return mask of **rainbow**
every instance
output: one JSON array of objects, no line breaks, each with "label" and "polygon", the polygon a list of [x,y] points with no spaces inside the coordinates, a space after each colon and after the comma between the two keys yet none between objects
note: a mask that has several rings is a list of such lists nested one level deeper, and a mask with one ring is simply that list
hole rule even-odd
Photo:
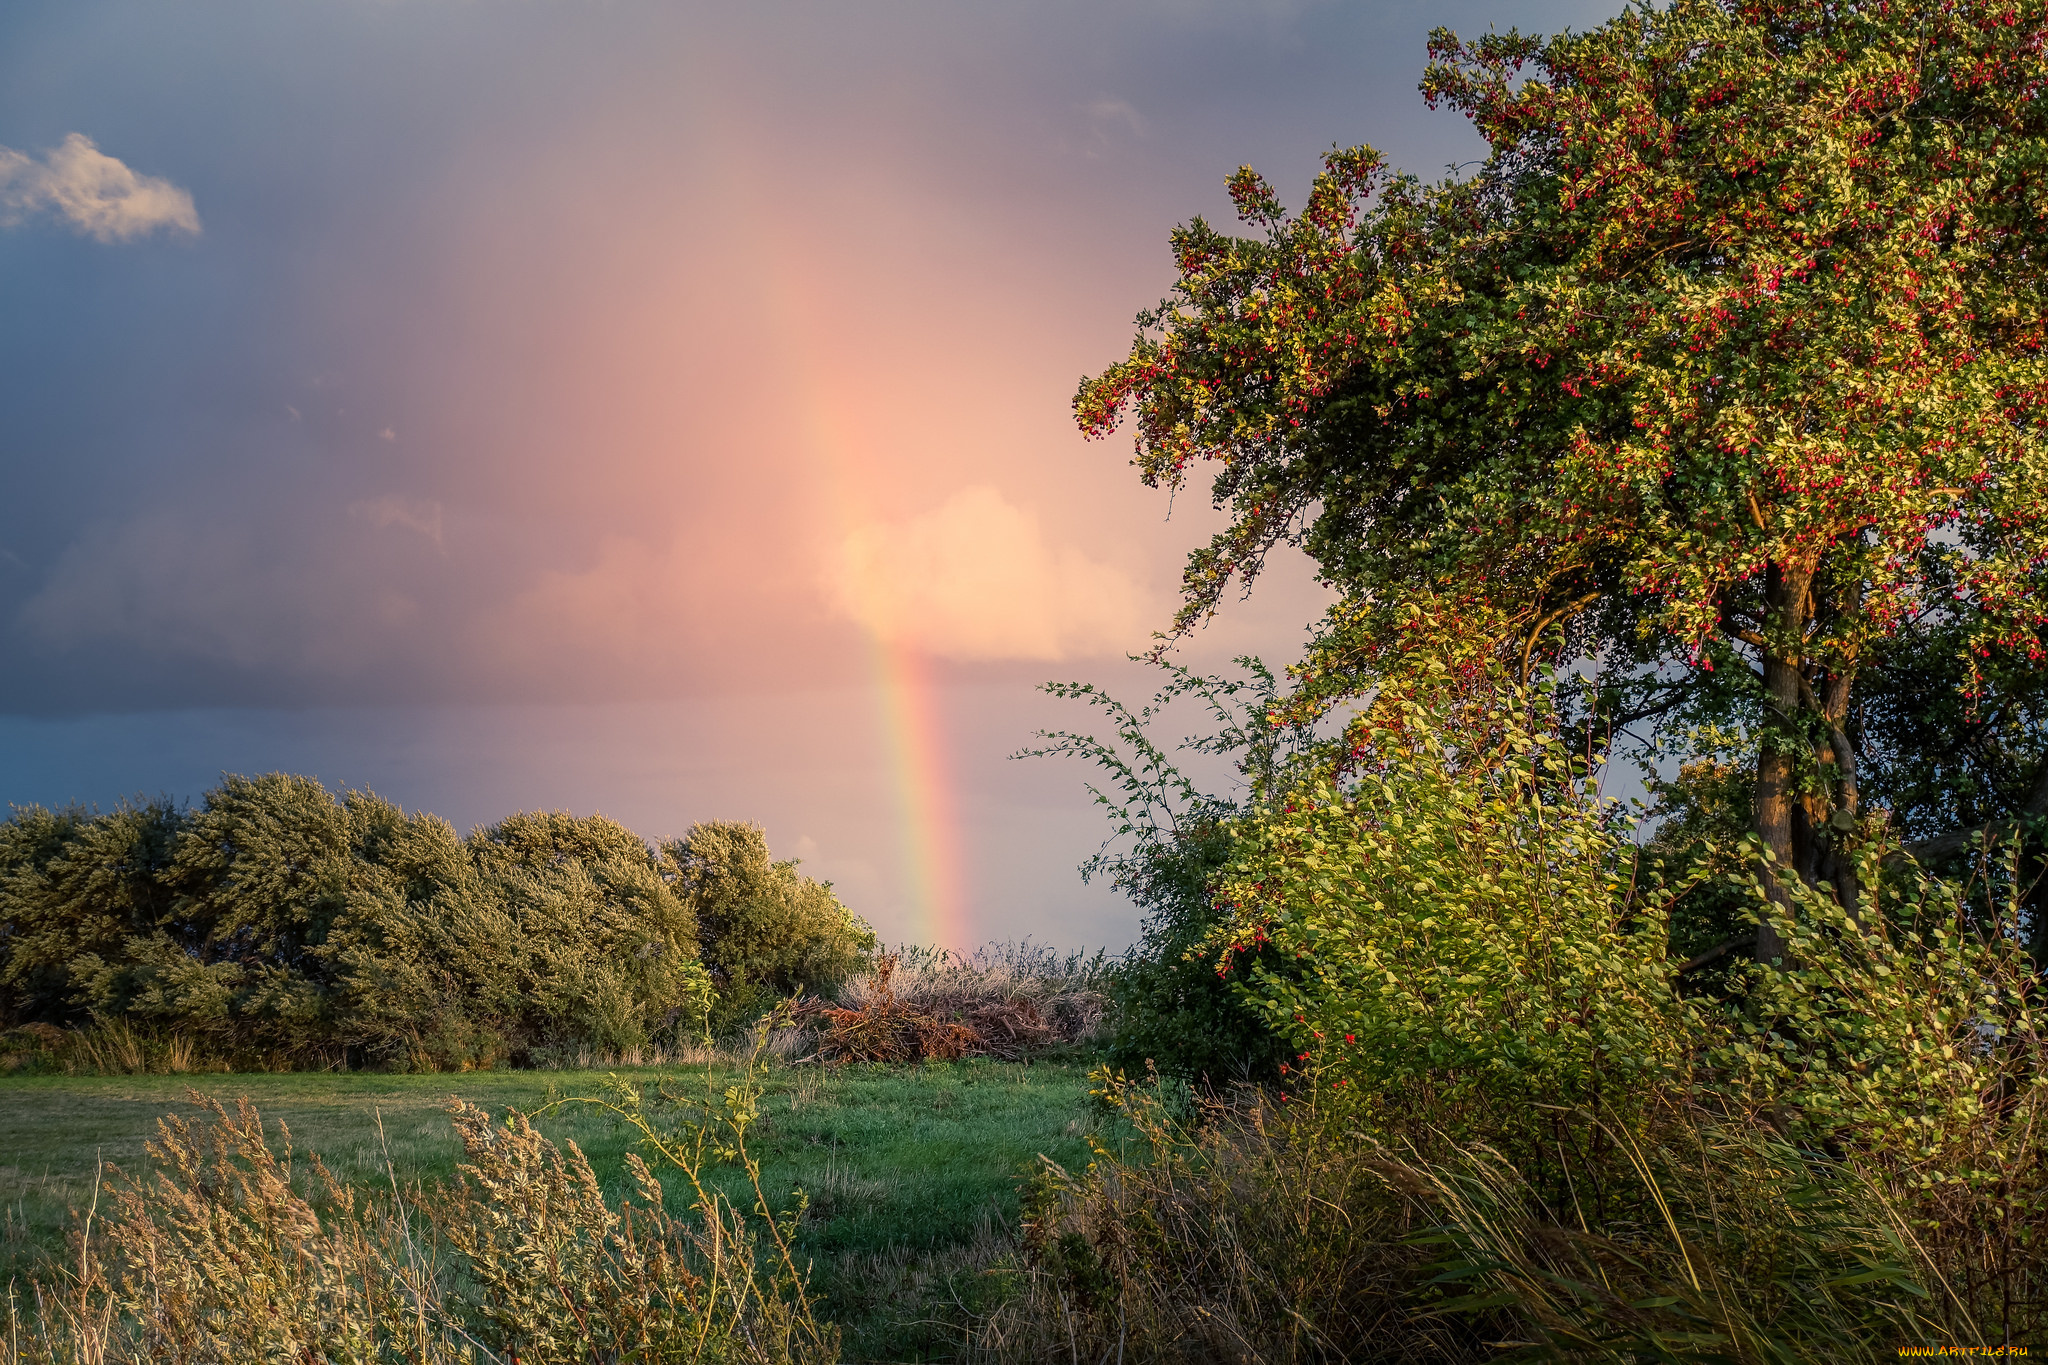
[{"label": "rainbow", "polygon": [[958,805],[946,759],[943,720],[929,660],[912,648],[871,635],[871,656],[883,738],[891,761],[900,833],[900,852],[919,940],[965,952],[970,942],[961,876],[962,840],[957,818]]},{"label": "rainbow", "polygon": [[[941,708],[929,658],[912,646],[869,629],[867,652],[877,727],[890,770],[898,837],[899,876],[907,891],[910,940],[964,951],[973,942],[965,907],[963,842]],[[824,499],[834,510],[842,537],[877,519],[866,489],[870,481],[834,390],[829,351],[836,337],[801,273],[806,257],[801,241],[787,236],[778,215],[758,207],[746,175],[728,162],[725,169],[734,202],[748,206],[762,310],[776,340],[802,442],[814,459]]]}]

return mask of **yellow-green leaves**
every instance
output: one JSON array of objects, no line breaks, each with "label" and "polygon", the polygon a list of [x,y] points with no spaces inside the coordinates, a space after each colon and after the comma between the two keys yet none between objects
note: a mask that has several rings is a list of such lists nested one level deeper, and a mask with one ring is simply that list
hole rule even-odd
[{"label": "yellow-green leaves", "polygon": [[1689,1009],[1678,997],[1666,957],[1663,894],[1627,900],[1634,849],[1584,787],[1555,776],[1565,755],[1524,719],[1529,698],[1493,710],[1505,733],[1499,761],[1465,758],[1425,710],[1404,710],[1400,754],[1341,796],[1327,789],[1278,802],[1246,825],[1218,896],[1239,909],[1218,948],[1228,953],[1264,943],[1311,969],[1288,977],[1264,972],[1248,998],[1315,1064],[1374,1093],[1419,1083],[1500,1101],[1570,1103],[1603,1087],[1657,1088],[1677,1082],[1686,1068]]}]

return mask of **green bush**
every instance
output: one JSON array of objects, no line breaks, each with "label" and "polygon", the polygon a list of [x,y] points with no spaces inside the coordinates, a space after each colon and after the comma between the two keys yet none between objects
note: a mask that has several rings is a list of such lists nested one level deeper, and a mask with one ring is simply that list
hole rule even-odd
[{"label": "green bush", "polygon": [[873,930],[838,901],[830,886],[799,875],[796,861],[773,861],[760,826],[742,822],[710,822],[694,825],[684,838],[664,844],[660,852],[679,894],[696,918],[705,962],[717,983],[719,1004],[714,1023],[723,1030],[751,1021],[778,999],[799,990],[830,991],[848,978],[877,945]]},{"label": "green bush", "polygon": [[1276,1079],[1287,1054],[1285,1037],[1273,1030],[1237,989],[1255,969],[1271,974],[1284,972],[1284,965],[1272,953],[1252,952],[1219,971],[1206,947],[1219,925],[1210,884],[1226,865],[1233,845],[1226,827],[1213,821],[1177,831],[1128,859],[1119,870],[1119,887],[1146,912],[1141,939],[1110,974],[1109,988],[1114,1026],[1106,1053],[1109,1064],[1137,1075],[1148,1068],[1210,1088]]},{"label": "green bush", "polygon": [[172,892],[164,877],[186,815],[167,801],[137,805],[124,804],[97,816],[75,807],[55,812],[36,806],[17,809],[0,828],[0,987],[0,1021],[68,1025],[83,1022],[91,1006],[73,984],[73,963],[83,958],[120,960],[131,939],[145,938],[172,923]]},{"label": "green bush", "polygon": [[328,934],[347,913],[351,886],[361,875],[347,809],[313,779],[272,774],[254,778],[228,776],[181,825],[158,881],[171,897],[148,931],[129,937],[115,958],[84,953],[69,965],[79,997],[97,1017],[128,1016],[145,1024],[179,1028],[216,1041],[293,1052],[312,1051],[327,1042],[332,973]]},{"label": "green bush", "polygon": [[1636,849],[1545,720],[1546,699],[1503,690],[1477,732],[1445,732],[1423,700],[1391,697],[1352,738],[1380,760],[1348,786],[1327,778],[1296,788],[1272,808],[1234,826],[1237,848],[1216,892],[1231,913],[1216,942],[1228,958],[1247,951],[1274,954],[1289,970],[1255,969],[1245,997],[1302,1054],[1371,1094],[1427,1096],[1432,1104],[1480,1107],[1505,1117],[1535,1105],[1627,1104],[1628,1098],[1687,1084],[1698,1007],[1680,998],[1668,954],[1670,893]]},{"label": "green bush", "polygon": [[590,1048],[615,1053],[673,1037],[708,1005],[708,981],[698,957],[698,925],[690,903],[669,885],[657,856],[638,836],[600,815],[582,819],[558,813],[519,815],[471,835],[469,850],[513,932],[529,945],[517,960],[527,1007],[522,1027],[538,1044]]},{"label": "green bush", "polygon": [[1132,1071],[1150,1069],[1209,1088],[1275,1077],[1286,1046],[1237,990],[1254,966],[1281,973],[1287,966],[1268,952],[1245,953],[1219,970],[1208,946],[1220,923],[1212,885],[1233,853],[1228,820],[1241,813],[1239,802],[1200,791],[1154,737],[1155,724],[1178,703],[1201,708],[1213,729],[1180,742],[1179,751],[1232,758],[1256,797],[1278,785],[1312,743],[1311,727],[1275,721],[1278,681],[1257,658],[1242,657],[1240,677],[1208,676],[1162,661],[1168,679],[1147,703],[1135,710],[1089,683],[1048,683],[1043,691],[1096,708],[1111,724],[1113,739],[1069,731],[1039,732],[1039,744],[1015,757],[1079,756],[1101,770],[1105,782],[1088,790],[1112,821],[1113,835],[1080,869],[1084,882],[1102,873],[1143,912],[1141,937],[1110,976],[1111,1031],[1107,1049],[1112,1065]]},{"label": "green bush", "polygon": [[587,1055],[620,1057],[697,1037],[711,1000],[710,980],[697,954],[697,918],[669,863],[629,830],[601,816],[521,814],[462,838],[445,822],[359,791],[337,799],[314,780],[277,774],[227,778],[190,813],[162,802],[99,813],[21,808],[0,829],[0,978],[8,1023],[71,1027],[93,1043],[70,1051],[86,1064],[135,1069],[149,1058],[208,1059],[246,1066],[373,1064],[444,1070]]},{"label": "green bush", "polygon": [[[2038,1135],[2048,1118],[2048,1049],[2019,901],[2018,848],[1979,850],[1999,898],[1922,873],[1879,820],[1855,831],[1856,899],[1779,872],[1758,846],[1707,846],[1686,876],[1667,884],[1554,734],[1546,696],[1437,672],[1384,692],[1324,770],[1229,826],[1234,846],[1214,885],[1227,912],[1210,951],[1263,956],[1240,992],[1295,1048],[1288,1080],[1174,1132],[1180,1099],[1147,1098],[1106,1070],[1101,1091],[1145,1126],[1156,1147],[1143,1167],[1104,1153],[1084,1177],[1049,1171],[1031,1233],[1036,1256],[1021,1308],[990,1323],[990,1356],[1017,1359],[1058,1333],[1139,1359],[1208,1359],[1239,1338],[1273,1359],[1361,1359],[1380,1351],[1459,1353],[1506,1336],[1573,1360],[1880,1358],[1898,1344],[1978,1345],[2032,1341],[2048,1323],[2048,1179]],[[1670,947],[1673,904],[1703,893],[1740,921],[1775,915],[1790,949],[1781,963],[1743,963],[1700,992]],[[1338,1225],[1437,1249],[1431,1258],[1374,1257]],[[1464,1324],[1472,1336],[1430,1336],[1429,1323]],[[1333,1209],[1294,1221],[1261,1210]],[[1425,1315],[1393,1332],[1391,1314]]]},{"label": "green bush", "polygon": [[361,848],[375,875],[363,878],[333,945],[343,999],[336,1011],[344,1040],[373,1059],[417,1070],[457,1070],[498,1064],[525,1042],[519,1024],[526,1011],[520,967],[530,947],[451,825],[425,812],[411,816],[379,798],[352,794],[348,802],[361,821]]}]

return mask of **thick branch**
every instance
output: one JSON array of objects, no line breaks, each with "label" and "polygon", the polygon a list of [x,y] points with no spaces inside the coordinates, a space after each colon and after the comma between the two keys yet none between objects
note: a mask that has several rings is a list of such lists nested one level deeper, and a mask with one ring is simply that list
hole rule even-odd
[{"label": "thick branch", "polygon": [[1752,945],[1756,938],[1756,930],[1750,930],[1713,947],[1687,960],[1678,967],[1676,974],[1681,976],[1710,964],[1731,951]]},{"label": "thick branch", "polygon": [[1561,619],[1575,614],[1598,600],[1602,594],[1597,590],[1570,602],[1538,620],[1529,632],[1522,651],[1520,663],[1520,673],[1524,684],[1528,679],[1532,653],[1543,631]]},{"label": "thick branch", "polygon": [[1724,633],[1730,638],[1763,649],[1769,649],[1767,641],[1759,632],[1746,628],[1724,628]]}]

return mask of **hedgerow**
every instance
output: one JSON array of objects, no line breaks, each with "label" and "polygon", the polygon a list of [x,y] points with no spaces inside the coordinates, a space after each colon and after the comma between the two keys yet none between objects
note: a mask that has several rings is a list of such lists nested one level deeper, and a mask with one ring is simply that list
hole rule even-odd
[{"label": "hedgerow", "polygon": [[70,1031],[74,1045],[36,1050],[88,1065],[384,1066],[453,1069],[668,1050],[701,1036],[708,1010],[714,1027],[742,1026],[798,982],[828,989],[851,972],[874,939],[826,887],[771,859],[758,826],[712,823],[658,848],[601,814],[522,813],[463,837],[444,821],[360,791],[335,797],[310,777],[227,777],[192,811],[161,801],[97,812],[21,807],[0,828],[0,1030],[40,1024]]}]

